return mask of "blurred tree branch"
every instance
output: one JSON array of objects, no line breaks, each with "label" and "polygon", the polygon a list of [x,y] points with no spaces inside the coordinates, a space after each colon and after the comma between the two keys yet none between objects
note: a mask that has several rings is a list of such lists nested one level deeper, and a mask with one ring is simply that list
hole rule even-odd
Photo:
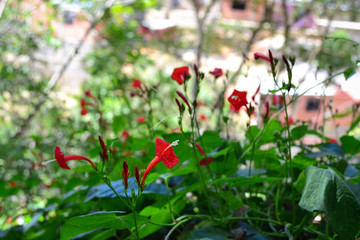
[{"label": "blurred tree branch", "polygon": [[251,48],[257,36],[262,29],[263,31],[264,24],[268,22],[271,22],[272,18],[271,15],[273,7],[274,7],[275,1],[270,1],[270,2],[266,0],[264,4],[265,8],[262,20],[261,21],[256,28],[252,31],[251,36],[251,37],[247,43],[245,48],[243,51],[243,56],[244,60],[242,61],[241,62],[238,68],[235,72],[230,78],[231,79],[227,82],[232,84],[240,73],[247,59],[247,55]]},{"label": "blurred tree branch", "polygon": [[1,18],[3,11],[4,11],[7,0],[1,0],[0,5],[0,18]]},{"label": "blurred tree branch", "polygon": [[[204,24],[209,14],[211,9],[215,4],[218,0],[211,0],[209,4],[208,4],[203,12],[202,17],[201,14],[201,7],[202,7],[199,1],[197,0],[192,0],[192,3],[195,11],[196,23],[197,28],[196,29],[197,40],[196,45],[196,64],[200,69],[202,51],[202,47],[204,39]],[[197,91],[197,85],[196,81],[194,81],[193,88],[193,99],[195,98]]]},{"label": "blurred tree branch", "polygon": [[79,52],[85,41],[91,31],[95,26],[102,18],[107,9],[108,9],[114,4],[115,0],[110,0],[105,3],[104,8],[97,11],[94,18],[91,22],[89,27],[78,44],[77,45],[72,53],[68,55],[66,59],[59,70],[53,74],[39,99],[38,103],[35,104],[32,110],[25,120],[24,118],[23,122],[14,136],[14,138],[21,137],[33,118],[41,107],[46,101],[49,94],[53,89],[58,81],[62,76],[70,65],[72,61]]}]

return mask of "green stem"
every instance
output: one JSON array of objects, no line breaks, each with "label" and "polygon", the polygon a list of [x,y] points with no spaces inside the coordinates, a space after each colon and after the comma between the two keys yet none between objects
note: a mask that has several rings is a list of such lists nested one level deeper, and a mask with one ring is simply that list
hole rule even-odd
[{"label": "green stem", "polygon": [[[217,199],[219,206],[220,217],[222,218],[223,216],[223,206],[219,191],[217,184],[214,184],[215,189],[216,193]],[[203,140],[200,136],[199,124],[196,118],[196,110],[194,107],[194,119],[196,126],[197,132],[200,138],[200,142],[203,149],[205,149],[204,146]],[[214,179],[213,172],[211,170],[209,164],[206,167],[210,176],[213,181]],[[206,153],[204,150],[204,154],[206,159],[208,158]]]},{"label": "green stem", "polygon": [[291,188],[291,192],[292,196],[291,198],[293,210],[292,211],[292,222],[293,226],[295,224],[296,214],[295,192],[294,189],[294,176],[292,162],[292,155],[291,148],[292,142],[290,128],[289,121],[288,106],[286,100],[286,95],[284,91],[283,93],[284,103],[286,119],[287,141],[288,139],[288,152],[286,155],[287,160],[289,161],[290,169],[290,174],[291,182],[290,180]]},{"label": "green stem", "polygon": [[[133,205],[129,205],[116,191],[112,186],[108,179],[103,178],[104,181],[115,194],[118,198],[122,200],[125,205],[129,207],[134,213],[134,220],[136,233],[133,232],[130,227],[126,224],[125,225],[129,231],[130,233],[134,235],[136,239],[139,239],[138,234],[136,220],[136,212]],[[125,193],[128,199],[128,197],[127,192],[125,190]]]},{"label": "green stem", "polygon": [[169,207],[170,214],[173,221],[174,223],[175,221],[174,216],[171,203],[170,199],[170,195],[169,190],[167,179],[164,179],[164,180],[166,187],[167,191],[167,195]]},{"label": "green stem", "polygon": [[277,186],[276,194],[275,203],[275,215],[277,220],[280,221],[279,212],[279,207],[280,191],[280,187],[281,183],[279,182]]}]

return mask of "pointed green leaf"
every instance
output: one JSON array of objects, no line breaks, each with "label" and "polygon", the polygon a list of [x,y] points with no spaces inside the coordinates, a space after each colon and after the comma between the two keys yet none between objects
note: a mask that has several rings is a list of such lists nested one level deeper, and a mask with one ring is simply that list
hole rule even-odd
[{"label": "pointed green leaf", "polygon": [[[80,234],[84,233],[89,232],[96,229],[114,229],[119,230],[134,226],[134,214],[121,215],[124,211],[113,211],[111,212],[95,212],[90,214],[74,217],[69,219],[62,228],[60,234],[61,240],[70,239]],[[147,217],[140,215],[136,215],[136,221],[138,225],[142,225],[148,221]]]}]

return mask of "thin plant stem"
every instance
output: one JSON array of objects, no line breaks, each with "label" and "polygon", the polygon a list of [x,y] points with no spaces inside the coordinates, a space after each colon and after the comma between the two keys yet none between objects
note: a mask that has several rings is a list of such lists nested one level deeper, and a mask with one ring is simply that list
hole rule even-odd
[{"label": "thin plant stem", "polygon": [[288,144],[288,152],[289,153],[285,154],[288,161],[289,161],[290,175],[291,180],[290,182],[291,188],[291,192],[292,196],[291,198],[293,210],[292,213],[292,223],[294,226],[295,222],[296,214],[295,207],[296,209],[295,198],[295,193],[293,184],[294,180],[294,176],[292,162],[292,157],[291,148],[292,142],[290,128],[289,122],[288,105],[287,105],[285,92],[283,92],[284,103],[285,109],[286,121],[286,125]]},{"label": "thin plant stem", "polygon": [[203,174],[200,167],[199,160],[196,153],[195,148],[196,148],[192,140],[193,139],[188,138],[188,137],[183,130],[182,125],[180,125],[180,130],[181,132],[185,137],[192,145],[193,152],[195,157],[197,170],[200,177],[201,182],[204,194],[206,198],[206,200],[208,204],[208,206],[211,216],[213,216],[213,213],[210,201],[209,202],[208,190],[206,186],[205,182],[203,178]]},{"label": "thin plant stem", "polygon": [[165,237],[164,240],[168,240],[170,237],[170,236],[177,228],[178,227],[184,223],[192,219],[190,218],[186,218],[184,219],[181,221],[180,221],[175,225],[174,225]]},{"label": "thin plant stem", "polygon": [[167,179],[164,179],[165,184],[167,191],[167,196],[169,207],[170,214],[173,221],[174,223],[175,221],[174,216],[171,203],[170,198],[170,194],[169,190],[168,183]]},{"label": "thin plant stem", "polygon": [[[139,239],[138,229],[136,217],[136,213],[135,209],[136,205],[136,199],[134,198],[132,199],[131,200],[131,204],[132,208],[131,208],[133,212],[134,216],[134,221],[135,229],[136,239]],[[125,194],[128,200],[129,199],[130,199],[127,193],[127,191],[125,188]]]},{"label": "thin plant stem", "polygon": [[279,182],[277,186],[276,192],[275,203],[275,216],[278,221],[280,221],[279,212],[279,207],[280,191],[280,187],[281,183]]},{"label": "thin plant stem", "polygon": [[[136,239],[139,239],[138,235],[138,231],[136,221],[136,212],[133,205],[129,205],[116,191],[108,181],[108,180],[103,178],[104,181],[109,187],[116,195],[116,196],[124,202],[134,213],[134,221],[136,233],[133,232],[130,227],[126,224],[125,225],[130,232],[131,233],[135,236]],[[128,197],[127,192],[125,190],[125,193],[128,199]]]},{"label": "thin plant stem", "polygon": [[[222,201],[220,196],[219,191],[217,184],[214,184],[215,189],[218,203],[219,205],[220,215],[221,219],[223,215]],[[199,126],[198,122],[196,118],[196,110],[194,107],[194,120],[195,122],[198,135],[200,136],[200,133]],[[206,167],[212,180],[214,180],[214,177],[212,172],[209,166],[208,164]],[[200,142],[203,148],[204,148],[204,144],[201,136],[200,138]],[[205,157],[206,159],[208,158],[206,152],[204,152]]]}]

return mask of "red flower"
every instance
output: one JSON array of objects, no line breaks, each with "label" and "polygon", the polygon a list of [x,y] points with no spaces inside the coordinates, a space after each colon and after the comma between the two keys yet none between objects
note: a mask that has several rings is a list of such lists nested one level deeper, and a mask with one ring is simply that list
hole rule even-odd
[{"label": "red flower", "polygon": [[329,138],[329,142],[332,143],[337,143],[337,140],[333,138]]},{"label": "red flower", "polygon": [[141,81],[139,79],[135,79],[132,84],[132,87],[135,89],[139,88],[141,85]]},{"label": "red flower", "polygon": [[174,151],[172,147],[177,145],[178,141],[176,141],[172,143],[171,144],[159,138],[156,138],[156,156],[148,165],[142,178],[141,184],[141,188],[143,191],[146,177],[151,170],[159,163],[162,161],[169,169],[173,168],[179,161],[179,160]]},{"label": "red flower", "polygon": [[203,154],[204,156],[205,152],[204,149],[197,143],[195,141],[194,144],[198,149],[202,156]]},{"label": "red flower", "polygon": [[82,108],[81,111],[81,115],[83,116],[87,114],[88,112],[89,111],[85,108]]},{"label": "red flower", "polygon": [[81,107],[84,108],[87,104],[87,102],[83,99],[81,99]]},{"label": "red flower", "polygon": [[200,120],[204,121],[207,120],[207,117],[203,114],[200,115]]},{"label": "red flower", "polygon": [[138,123],[143,123],[147,120],[142,116],[139,116],[137,120]]},{"label": "red flower", "polygon": [[207,157],[209,158],[204,158],[200,161],[200,165],[206,166],[207,165],[211,163],[213,159],[212,157]]},{"label": "red flower", "polygon": [[272,64],[272,62],[270,58],[265,55],[261,53],[256,53],[255,52],[254,57],[255,60],[262,59],[266,61],[267,61]]},{"label": "red flower", "polygon": [[123,135],[124,139],[128,138],[130,136],[129,132],[125,130],[125,131],[122,132],[122,137]]},{"label": "red flower", "polygon": [[[64,156],[60,149],[60,147],[56,146],[55,153],[55,158],[61,168],[66,169],[70,169],[66,162],[68,161],[75,160],[85,160],[89,162],[93,167],[96,171],[97,169],[97,168],[95,164],[89,159],[88,158],[81,155],[68,155]],[[52,161],[51,159],[50,161]]]},{"label": "red flower", "polygon": [[100,151],[100,155],[102,159],[103,160],[108,160],[108,158],[107,149],[105,144],[101,136],[98,136],[99,141],[103,151],[102,154]]},{"label": "red flower", "polygon": [[[209,157],[205,157],[200,161],[200,165],[206,165],[210,164],[213,160],[215,158]],[[204,150],[198,143],[194,142],[194,144],[198,149],[201,155],[205,155],[205,151]]]},{"label": "red flower", "polygon": [[247,92],[245,91],[238,91],[234,89],[233,93],[228,97],[228,100],[231,104],[236,113],[237,112],[238,112],[242,106],[246,106],[247,103],[248,105],[247,97],[246,99]]},{"label": "red flower", "polygon": [[18,186],[18,183],[16,181],[12,181],[9,183],[10,187],[14,187]]},{"label": "red flower", "polygon": [[94,96],[92,95],[90,90],[86,90],[88,91],[85,91],[85,96],[92,97]]},{"label": "red flower", "polygon": [[128,175],[129,177],[128,165],[126,161],[124,161],[123,164],[123,169],[122,173],[124,188],[127,189],[128,185]]},{"label": "red flower", "polygon": [[255,53],[254,56],[255,60],[262,59],[269,62],[270,64],[271,62],[270,58],[265,55],[261,53]]},{"label": "red flower", "polygon": [[223,72],[221,68],[216,68],[212,71],[210,71],[210,75],[211,73],[215,78],[215,79],[223,75]]},{"label": "red flower", "polygon": [[289,122],[289,126],[295,123],[294,122],[294,121],[292,117],[289,117],[288,122]]},{"label": "red flower", "polygon": [[189,67],[185,66],[184,67],[176,68],[174,70],[171,76],[172,79],[178,82],[179,85],[183,84],[184,81],[189,77],[190,77],[189,71]]}]

